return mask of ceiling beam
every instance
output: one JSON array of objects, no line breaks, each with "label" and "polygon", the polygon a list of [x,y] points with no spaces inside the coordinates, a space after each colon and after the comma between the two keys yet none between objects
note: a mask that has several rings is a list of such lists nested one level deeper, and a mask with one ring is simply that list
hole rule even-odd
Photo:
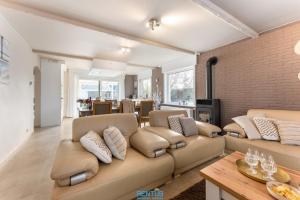
[{"label": "ceiling beam", "polygon": [[80,55],[69,54],[57,52],[41,50],[37,49],[32,49],[32,53],[33,52],[37,54],[45,56],[46,55],[60,57],[75,59],[78,59],[92,61],[96,59],[104,60],[108,60],[111,61],[124,63],[130,66],[139,67],[149,68],[152,69],[156,68],[156,66],[150,66],[139,64],[138,64],[127,62],[121,61],[123,60],[111,59],[109,57],[109,59],[97,56],[98,57],[92,57]]},{"label": "ceiling beam", "polygon": [[214,15],[227,23],[237,30],[248,36],[252,38],[257,38],[259,35],[260,34],[247,25],[242,22],[238,19],[226,11],[209,0],[193,0],[194,2],[202,7]]},{"label": "ceiling beam", "polygon": [[0,5],[6,7],[20,11],[32,14],[37,16],[46,18],[74,25],[80,27],[107,34],[119,37],[138,42],[149,45],[168,49],[185,53],[190,54],[194,54],[195,52],[191,50],[186,49],[174,46],[157,41],[147,39],[134,35],[133,35],[108,28],[87,22],[72,18],[61,15],[44,10],[35,8],[29,6],[14,2],[10,1],[0,0]]}]

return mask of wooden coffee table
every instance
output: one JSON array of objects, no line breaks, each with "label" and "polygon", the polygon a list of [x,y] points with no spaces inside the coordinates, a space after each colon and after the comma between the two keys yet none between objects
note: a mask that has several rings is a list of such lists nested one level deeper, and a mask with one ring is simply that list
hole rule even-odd
[{"label": "wooden coffee table", "polygon": [[[273,200],[274,198],[270,196],[266,188],[265,184],[255,181],[245,176],[238,171],[236,165],[236,160],[243,158],[245,155],[239,152],[235,152],[201,170],[200,175],[205,178],[206,182],[206,200],[218,200],[222,199],[227,200],[234,200],[238,199],[247,200]],[[280,166],[283,169],[288,172],[291,178],[291,184],[300,184],[300,172],[296,171]]]}]

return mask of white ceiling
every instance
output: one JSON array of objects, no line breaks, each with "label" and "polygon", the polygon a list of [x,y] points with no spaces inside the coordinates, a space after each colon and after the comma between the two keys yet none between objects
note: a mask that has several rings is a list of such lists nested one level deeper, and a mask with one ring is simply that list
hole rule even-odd
[{"label": "white ceiling", "polygon": [[210,0],[237,18],[260,33],[268,30],[273,29],[292,22],[300,20],[300,0]]},{"label": "white ceiling", "polygon": [[[7,0],[62,16],[70,18],[137,37],[162,43],[197,52],[202,52],[246,38],[247,36],[212,14],[191,0],[84,0],[53,0],[49,1],[41,0]],[[4,7],[0,7],[0,12],[30,44],[33,49],[100,58],[147,66],[162,66],[178,60],[191,60],[185,58],[192,56],[185,53],[131,40],[84,28],[59,21],[38,16]],[[210,0],[258,32],[263,32],[295,21],[300,20],[300,0]],[[162,24],[157,31],[151,31],[145,25],[148,20],[154,17],[161,19]],[[122,54],[120,49],[121,45],[131,47],[131,52],[126,55]],[[92,63],[87,61],[85,67],[90,67]],[[71,59],[70,63],[77,64]]]}]

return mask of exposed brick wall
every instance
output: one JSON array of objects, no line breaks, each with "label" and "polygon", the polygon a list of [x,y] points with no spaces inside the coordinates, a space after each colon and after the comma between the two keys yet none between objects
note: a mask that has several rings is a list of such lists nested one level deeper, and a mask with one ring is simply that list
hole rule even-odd
[{"label": "exposed brick wall", "polygon": [[206,94],[206,62],[209,57],[213,56],[217,56],[219,60],[218,64],[214,66],[213,75],[213,97],[221,99],[221,109],[222,127],[230,122],[232,117],[245,114],[249,108],[268,108],[279,109],[300,110],[300,80],[296,77],[300,71],[300,55],[294,54],[294,47],[297,41],[300,40],[300,23],[296,23],[263,34],[256,39],[248,39],[201,54],[198,58],[196,70],[196,94],[197,98],[205,98]]}]

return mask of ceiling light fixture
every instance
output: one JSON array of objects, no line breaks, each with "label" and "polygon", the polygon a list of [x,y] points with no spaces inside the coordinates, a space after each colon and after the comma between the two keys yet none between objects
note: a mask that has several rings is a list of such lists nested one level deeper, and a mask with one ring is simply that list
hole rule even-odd
[{"label": "ceiling light fixture", "polygon": [[121,50],[123,54],[126,54],[130,52],[132,50],[128,47],[121,47]]},{"label": "ceiling light fixture", "polygon": [[149,29],[150,27],[152,31],[153,31],[159,27],[160,25],[160,21],[156,19],[153,18],[149,20],[146,25]]}]

